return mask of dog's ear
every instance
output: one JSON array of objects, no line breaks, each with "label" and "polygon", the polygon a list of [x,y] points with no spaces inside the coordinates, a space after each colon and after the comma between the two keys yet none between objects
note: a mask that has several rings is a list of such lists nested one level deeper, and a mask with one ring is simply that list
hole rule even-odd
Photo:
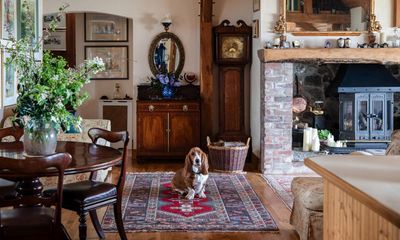
[{"label": "dog's ear", "polygon": [[207,175],[208,173],[209,164],[208,163],[208,158],[207,154],[202,151],[201,152],[202,163],[201,172],[203,175]]},{"label": "dog's ear", "polygon": [[184,167],[184,171],[183,173],[185,178],[189,177],[192,171],[191,154],[192,151],[188,151],[190,152],[186,155]]}]

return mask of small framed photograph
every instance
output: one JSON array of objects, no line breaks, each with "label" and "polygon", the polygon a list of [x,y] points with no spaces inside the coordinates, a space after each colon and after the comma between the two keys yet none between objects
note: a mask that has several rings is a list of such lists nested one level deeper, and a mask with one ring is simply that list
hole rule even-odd
[{"label": "small framed photograph", "polygon": [[6,59],[10,58],[10,54],[7,52],[3,50],[2,55],[2,67],[1,71],[2,73],[2,87],[3,105],[6,106],[12,105],[16,104],[17,100],[18,93],[17,90],[17,76],[16,71],[12,63],[10,63],[6,64]]},{"label": "small framed photograph", "polygon": [[259,20],[257,19],[255,20],[253,20],[253,26],[252,24],[253,29],[253,33],[251,34],[253,34],[253,38],[259,38]]},{"label": "small framed photograph", "polygon": [[28,36],[32,36],[33,42],[37,42],[39,38],[39,31],[38,27],[39,19],[39,10],[38,1],[40,0],[19,0],[18,3],[18,38],[23,38]]},{"label": "small framed photograph", "polygon": [[105,64],[105,70],[94,75],[92,79],[95,80],[111,80],[116,79],[120,80],[129,78],[129,68],[128,61],[129,63],[128,50],[128,46],[85,46],[85,59],[92,59],[98,57],[102,59]]},{"label": "small framed photograph", "polygon": [[14,40],[17,36],[17,1],[13,0],[5,0],[1,1],[1,14],[2,14],[1,18],[2,34],[2,38],[5,39],[9,39],[14,38]]},{"label": "small framed photograph", "polygon": [[50,33],[50,35],[44,39],[43,44],[44,49],[54,51],[66,51],[66,30],[56,30],[56,31]]},{"label": "small framed photograph", "polygon": [[85,13],[85,42],[128,42],[128,19],[123,17],[106,14],[92,13]]},{"label": "small framed photograph", "polygon": [[260,10],[260,0],[253,0],[253,12],[256,12]]},{"label": "small framed photograph", "polygon": [[57,29],[66,29],[66,17],[65,13],[54,13],[52,14],[47,14],[43,16],[43,28],[48,28],[50,23],[54,20],[58,21],[57,22]]}]

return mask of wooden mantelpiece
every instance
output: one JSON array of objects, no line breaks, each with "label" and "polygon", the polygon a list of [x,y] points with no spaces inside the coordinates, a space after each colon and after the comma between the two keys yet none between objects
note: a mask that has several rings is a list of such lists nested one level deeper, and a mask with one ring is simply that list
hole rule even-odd
[{"label": "wooden mantelpiece", "polygon": [[261,62],[267,63],[268,62],[298,62],[302,63],[313,62],[324,64],[325,63],[360,63],[391,64],[400,64],[400,48],[366,48],[364,49],[358,48],[300,48],[298,49],[262,49],[258,51],[258,55]]}]

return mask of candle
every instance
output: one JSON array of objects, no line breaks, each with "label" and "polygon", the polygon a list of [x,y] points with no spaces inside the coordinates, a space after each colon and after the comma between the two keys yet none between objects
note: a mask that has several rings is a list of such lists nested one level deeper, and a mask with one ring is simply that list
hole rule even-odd
[{"label": "candle", "polygon": [[303,151],[310,151],[311,143],[311,138],[312,132],[311,128],[305,128],[303,134]]},{"label": "candle", "polygon": [[384,44],[386,41],[386,36],[384,32],[380,32],[380,44]]},{"label": "candle", "polygon": [[274,44],[275,46],[279,46],[280,44],[280,37],[276,37],[274,40]]}]

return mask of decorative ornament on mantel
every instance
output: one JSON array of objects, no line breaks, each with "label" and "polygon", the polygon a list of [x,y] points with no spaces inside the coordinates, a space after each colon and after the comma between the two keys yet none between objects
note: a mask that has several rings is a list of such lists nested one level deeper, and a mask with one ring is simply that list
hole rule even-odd
[{"label": "decorative ornament on mantel", "polygon": [[286,20],[285,16],[281,14],[278,21],[276,23],[274,27],[274,29],[276,33],[285,34],[286,32]]},{"label": "decorative ornament on mantel", "polygon": [[375,14],[371,14],[370,21],[369,20],[369,25],[368,29],[369,33],[380,31],[382,30],[382,27],[379,21],[378,22]]}]

